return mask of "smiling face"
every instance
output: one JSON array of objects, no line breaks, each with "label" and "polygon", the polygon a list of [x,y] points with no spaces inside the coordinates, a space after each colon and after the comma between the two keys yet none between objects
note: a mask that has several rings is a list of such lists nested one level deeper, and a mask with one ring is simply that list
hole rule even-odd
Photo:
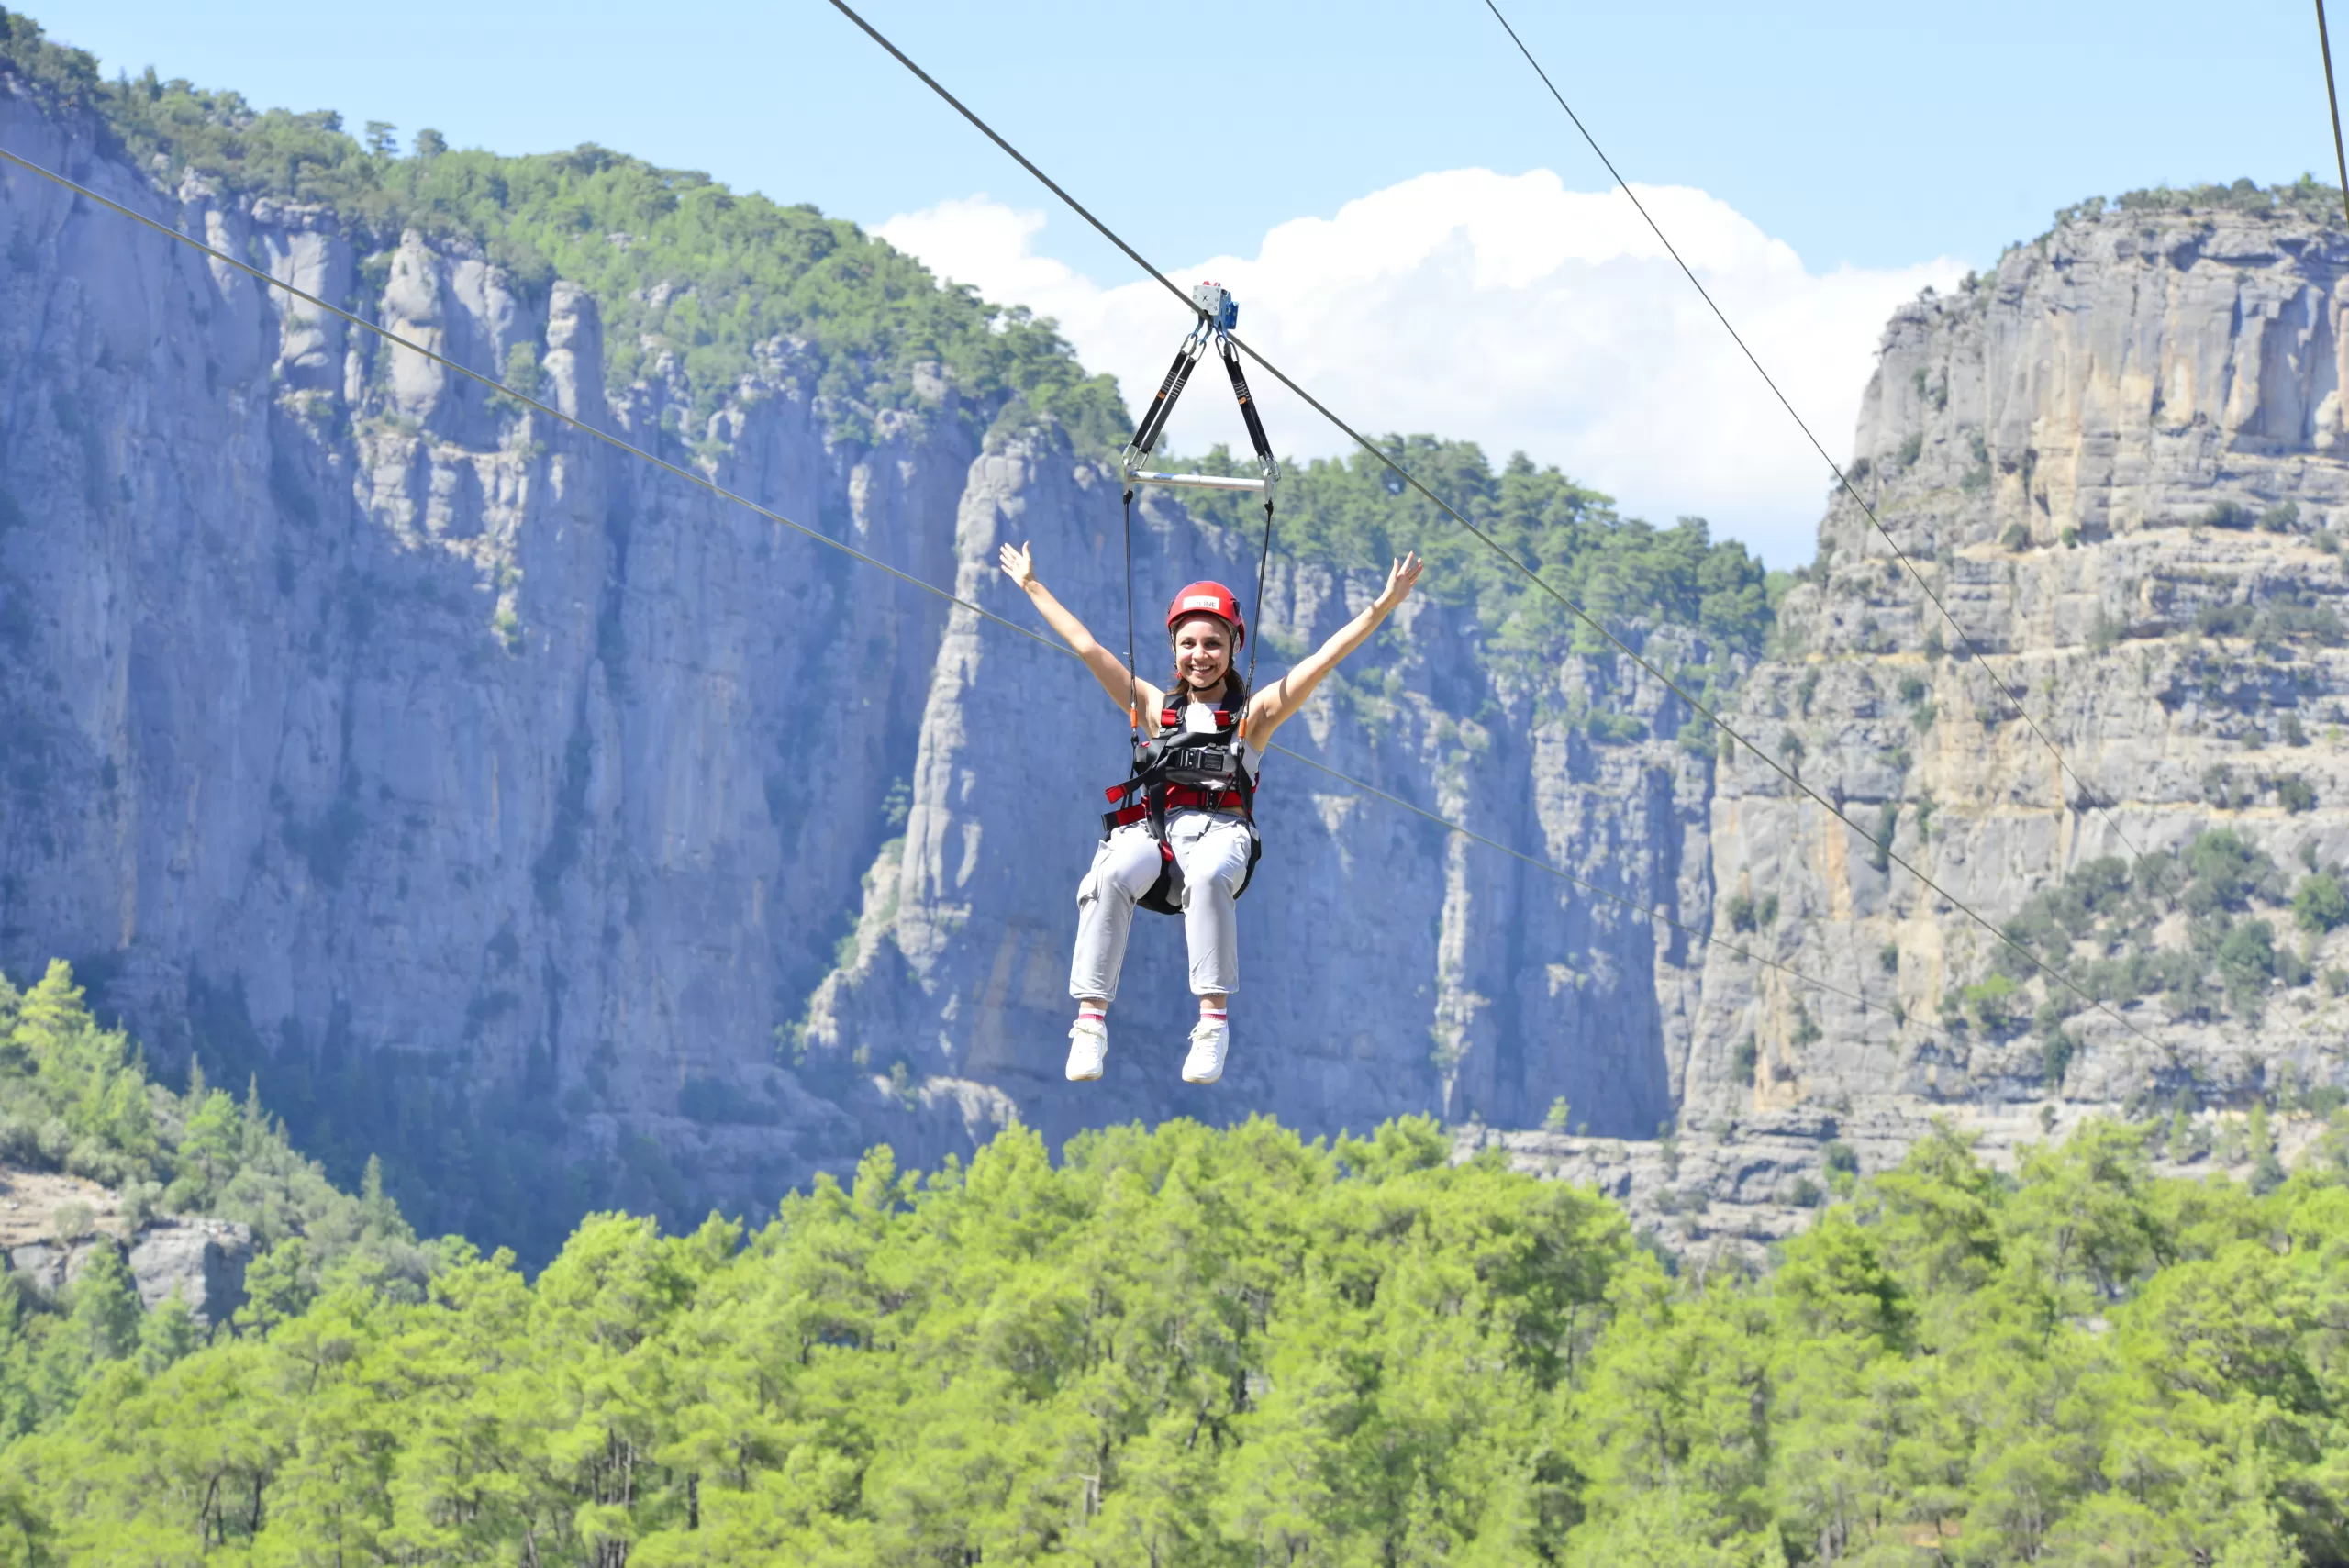
[{"label": "smiling face", "polygon": [[1219,617],[1204,614],[1192,616],[1178,623],[1172,636],[1177,673],[1187,686],[1197,689],[1212,687],[1224,678],[1230,666],[1232,642],[1229,627]]}]

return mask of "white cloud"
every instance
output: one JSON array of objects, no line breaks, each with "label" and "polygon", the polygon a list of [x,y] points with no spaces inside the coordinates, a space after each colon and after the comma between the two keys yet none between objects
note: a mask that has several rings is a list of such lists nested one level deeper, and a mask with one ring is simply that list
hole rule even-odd
[{"label": "white cloud", "polygon": [[[1346,204],[1332,218],[1300,217],[1271,229],[1253,258],[1213,257],[1170,272],[1181,284],[1213,277],[1241,300],[1240,333],[1364,433],[1427,432],[1480,441],[1496,462],[1518,449],[1617,497],[1623,512],[1663,521],[1691,512],[1756,548],[1774,566],[1808,561],[1831,474],[1620,192],[1571,192],[1548,170],[1514,176],[1463,169],[1420,176]],[[1809,272],[1795,251],[1720,201],[1693,188],[1638,186],[1638,193],[1812,428],[1842,458],[1885,318],[1923,285],[1950,286],[1964,265],[1947,258],[1894,270]],[[891,218],[875,232],[987,297],[1055,317],[1086,365],[1116,373],[1131,405],[1151,393],[1188,321],[1149,279],[1106,287],[1038,250],[1046,216],[978,196]],[[1221,376],[1202,367],[1170,429],[1169,443],[1184,452],[1245,439]],[[1251,380],[1282,455],[1330,455],[1349,446],[1336,430],[1258,371]]]}]

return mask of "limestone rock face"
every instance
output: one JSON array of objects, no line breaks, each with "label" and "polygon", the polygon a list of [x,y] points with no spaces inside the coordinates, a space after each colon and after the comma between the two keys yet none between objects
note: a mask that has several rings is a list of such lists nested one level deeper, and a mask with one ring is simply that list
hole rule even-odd
[{"label": "limestone rock face", "polygon": [[[1123,723],[1077,664],[896,581],[12,169],[0,173],[0,965],[21,974],[62,953],[167,1067],[197,1053],[217,1080],[248,1073],[347,1181],[371,1150],[423,1229],[462,1226],[497,1192],[562,1229],[590,1202],[659,1208],[674,1219],[763,1204],[880,1140],[929,1164],[1016,1115],[1058,1134],[1135,1117],[1272,1115],[1324,1132],[1416,1110],[1524,1124],[1564,1098],[1601,1131],[1647,1134],[1671,1114],[1698,995],[1688,940],[1314,771],[1316,758],[1700,929],[1708,908],[1709,759],[1676,743],[1677,704],[1622,665],[1592,658],[1513,676],[1490,666],[1469,613],[1419,600],[1290,726],[1266,773],[1264,862],[1241,909],[1247,954],[1233,1069],[1212,1095],[1176,1082],[1189,1011],[1176,923],[1145,916],[1120,1002],[1110,1080],[1078,1095],[1061,1077],[1074,889],[1097,838],[1098,789],[1124,773]],[[1118,489],[1049,426],[995,438],[947,375],[916,375],[917,407],[834,420],[798,346],[779,339],[713,412],[698,413],[675,358],[654,352],[632,385],[607,386],[598,302],[568,282],[533,292],[461,242],[412,233],[363,257],[333,212],[223,197],[195,179],[167,197],[95,145],[90,128],[0,92],[0,142],[486,374],[535,357],[551,404],[901,570],[1033,626],[1034,612],[991,564],[999,540],[1030,539],[1061,595],[1113,636],[1124,606]],[[1163,647],[1150,607],[1184,579],[1252,574],[1256,546],[1151,498],[1137,512],[1143,648]],[[1378,581],[1278,560],[1270,574],[1264,679],[1363,606]],[[1645,739],[1606,743],[1558,715],[1575,706],[1638,716]],[[1709,650],[1659,634],[1658,652],[1702,662]]]},{"label": "limestone rock face", "polygon": [[[854,1119],[774,1066],[774,1038],[819,979],[883,833],[882,800],[913,764],[931,657],[945,626],[938,600],[457,378],[13,169],[0,179],[0,963],[18,976],[67,954],[166,1063],[200,1046],[216,1070],[254,1071],[304,1133],[336,1130],[400,1163],[394,1118],[432,1138],[465,1106],[491,1131],[541,1129],[555,1173],[574,1162],[624,1202],[690,1186],[771,1194],[860,1148]],[[977,445],[942,380],[923,416],[882,415],[867,445],[830,439],[787,342],[771,344],[758,376],[696,428],[674,361],[607,396],[596,300],[573,286],[529,297],[484,259],[412,234],[392,250],[380,297],[361,297],[357,261],[333,214],[217,198],[193,181],[172,201],[92,148],[86,131],[0,93],[0,141],[494,375],[518,344],[537,347],[553,401],[922,579],[952,577],[952,517]],[[465,1223],[460,1200],[426,1223]]]},{"label": "limestone rock face", "polygon": [[100,1230],[73,1239],[26,1241],[6,1249],[9,1268],[39,1296],[51,1300],[78,1279],[98,1248],[112,1249],[124,1257],[143,1307],[151,1310],[177,1295],[198,1323],[206,1327],[228,1321],[244,1300],[243,1277],[254,1251],[250,1228],[239,1223],[199,1217],[174,1217],[147,1222],[127,1241]]},{"label": "limestone rock face", "polygon": [[[1703,844],[1710,766],[1675,740],[1679,703],[1648,678],[1581,658],[1518,684],[1486,662],[1468,613],[1418,597],[1277,736],[1257,802],[1264,856],[1240,906],[1244,952],[1230,1066],[1213,1092],[1186,1087],[1177,1073],[1193,1015],[1179,921],[1142,912],[1112,1016],[1108,1076],[1074,1086],[1063,1078],[1076,890],[1097,843],[1098,792],[1125,776],[1126,734],[1114,707],[1078,663],[955,611],[930,684],[903,838],[887,844],[867,876],[862,919],[793,1043],[811,1080],[842,1084],[863,1072],[881,1095],[941,1080],[995,1085],[1025,1119],[1054,1137],[1109,1122],[1186,1114],[1218,1122],[1267,1110],[1313,1133],[1367,1128],[1394,1115],[1422,1113],[1530,1124],[1561,1097],[1618,1134],[1652,1133],[1669,1116],[1695,989],[1687,938],[1331,778],[1322,762],[1700,929],[1709,895]],[[1033,610],[993,565],[1000,541],[1029,541],[1055,593],[1104,623],[1120,611],[1122,557],[1114,473],[1019,446],[975,464],[959,511],[957,592],[1003,617],[1034,625]],[[1163,648],[1163,592],[1201,575],[1247,582],[1257,539],[1230,537],[1147,496],[1137,502],[1136,556],[1146,647]],[[1376,594],[1382,579],[1274,562],[1258,637],[1278,650],[1308,647],[1332,634]],[[1574,697],[1643,719],[1649,739],[1605,745],[1557,717]],[[1705,650],[1659,633],[1653,651],[1665,660],[1701,660]],[[1260,684],[1295,655],[1267,652]]]},{"label": "limestone rock face", "polygon": [[[2209,829],[2230,828],[2274,861],[2274,892],[2349,853],[2349,786],[2339,731],[2349,659],[2339,647],[2344,578],[2336,529],[2349,526],[2342,385],[2349,236],[2297,213],[2139,209],[2077,213],[1954,296],[1920,298],[1894,316],[1859,423],[1854,472],[1890,539],[1842,495],[1821,524],[1821,562],[1781,606],[1779,658],[1755,671],[1734,717],[1753,742],[1893,850],[1886,856],[1744,749],[1720,765],[1711,808],[1715,884],[1776,912],[1751,938],[1766,952],[1865,996],[1867,1006],[1811,993],[1715,948],[1706,964],[1684,1109],[1691,1125],[1814,1105],[1861,1112],[1901,1100],[2130,1102],[2184,1093],[2198,1102],[2343,1081],[2349,1069],[2349,1006],[2307,978],[2343,963],[2349,931],[2314,937],[2271,907],[2277,971],[2219,1009],[2155,995],[2095,1008],[2065,996],[2062,1048],[2027,1018],[2059,984],[2026,971],[2021,1018],[1996,1029],[1958,1005],[1965,986],[1984,983],[2003,944],[1957,902],[1998,925],[2099,857],[2168,856]],[[2153,942],[2180,955],[2195,949],[2194,908],[2173,887]],[[2106,947],[2083,939],[2056,966],[2086,975]],[[1956,621],[1952,629],[1893,552],[1897,543]]]},{"label": "limestone rock face", "polygon": [[[559,1235],[583,1206],[755,1208],[879,1140],[927,1166],[1018,1116],[1055,1137],[1130,1118],[1270,1115],[1318,1134],[1420,1111],[1500,1129],[1559,1123],[1617,1140],[1784,1124],[1769,1161],[1715,1187],[1779,1195],[1845,1120],[1952,1102],[2108,1104],[2186,1089],[2200,1099],[2343,1079],[2345,1002],[2282,971],[2349,969],[2349,931],[2294,950],[2253,1006],[2074,1010],[2061,1031],[1983,1022],[1957,1001],[1990,973],[1998,924],[2099,856],[2169,852],[2215,825],[2239,829],[2290,879],[2349,857],[2340,640],[2349,238],[2292,215],[2135,211],[2076,217],[1958,295],[1904,306],[1890,325],[1856,438],[1865,494],[1997,674],[1975,664],[1854,503],[1830,506],[1820,568],[1785,601],[1776,657],[1742,673],[1686,632],[1634,633],[1661,665],[1710,667],[1753,750],[1720,748],[1653,680],[1620,657],[1501,658],[1471,608],[1419,596],[1285,729],[1267,766],[1231,1068],[1212,1092],[1176,1081],[1189,1011],[1177,923],[1144,914],[1115,1013],[1107,1080],[1062,1080],[1074,895],[1126,746],[1117,709],[1074,662],[8,168],[0,191],[0,965],[17,974],[62,953],[164,1062],[245,1074],[350,1176],[370,1149],[426,1230],[529,1207]],[[98,149],[89,128],[0,91],[0,142],[490,375],[535,360],[552,406],[1025,627],[1040,623],[992,562],[1001,541],[1031,540],[1045,577],[1106,639],[1122,637],[1124,566],[1115,478],[1048,425],[985,434],[997,408],[927,369],[909,408],[841,417],[819,398],[805,346],[777,339],[712,410],[655,343],[630,385],[607,385],[599,302],[572,282],[531,288],[459,241],[410,234],[361,254],[335,213],[152,184]],[[1251,579],[1257,544],[1151,495],[1134,517],[1141,645],[1162,648],[1153,607],[1188,578]],[[1268,679],[1375,594],[1375,578],[1279,557],[1257,628]],[[1856,993],[1842,1000],[1608,900],[1609,894]],[[1893,847],[1883,855],[1771,769],[1766,754]],[[1444,831],[1408,806],[1451,817],[1580,882]],[[2182,915],[2150,939],[2183,952],[2198,939]]]},{"label": "limestone rock face", "polygon": [[[1969,1145],[1975,1156],[1994,1170],[2014,1173],[2033,1149],[2063,1141],[2113,1107],[2085,1101],[1958,1103],[1886,1095],[1854,1113],[1807,1105],[1689,1128],[1663,1140],[1630,1140],[1474,1125],[1455,1131],[1454,1161],[1492,1153],[1529,1174],[1588,1186],[1624,1206],[1636,1224],[1668,1247],[1690,1273],[1723,1266],[1756,1272],[1767,1265],[1770,1247],[1803,1230],[1831,1197],[1848,1193],[1850,1181],[1892,1170],[1939,1125]],[[2154,1174],[2199,1181],[2221,1174],[2240,1184],[2254,1180],[2257,1169],[2242,1113],[2210,1108],[2181,1118],[2178,1133],[2153,1153]],[[2275,1154],[2288,1167],[2308,1156],[2329,1125],[2323,1118],[2303,1113],[2276,1117],[2270,1129]]]},{"label": "limestone rock face", "polygon": [[128,1249],[127,1260],[143,1305],[150,1310],[177,1292],[201,1324],[227,1322],[244,1301],[243,1275],[254,1251],[250,1228],[236,1222],[200,1218],[183,1218],[152,1222],[140,1229]]}]

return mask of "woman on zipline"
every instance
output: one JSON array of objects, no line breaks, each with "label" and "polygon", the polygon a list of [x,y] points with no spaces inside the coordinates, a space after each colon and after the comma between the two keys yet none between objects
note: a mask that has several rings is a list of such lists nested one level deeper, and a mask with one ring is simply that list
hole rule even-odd
[{"label": "woman on zipline", "polygon": [[1181,1075],[1188,1084],[1212,1084],[1221,1076],[1229,1046],[1228,995],[1237,984],[1238,945],[1234,902],[1252,873],[1257,849],[1252,806],[1262,754],[1277,727],[1297,711],[1323,678],[1367,639],[1410,592],[1424,566],[1414,552],[1395,562],[1377,599],[1280,680],[1252,696],[1233,662],[1248,634],[1236,596],[1219,582],[1196,583],[1177,594],[1166,616],[1174,664],[1170,691],[1141,681],[1038,580],[1027,545],[1001,547],[1000,563],[1111,696],[1153,739],[1180,738],[1184,762],[1212,762],[1219,746],[1230,755],[1230,785],[1158,783],[1152,810],[1136,805],[1118,813],[1078,890],[1079,922],[1069,988],[1078,1006],[1065,1072],[1072,1082],[1101,1077],[1108,1046],[1106,1014],[1118,985],[1135,907],[1167,881],[1177,890],[1161,894],[1184,914],[1191,986],[1199,1012]]}]

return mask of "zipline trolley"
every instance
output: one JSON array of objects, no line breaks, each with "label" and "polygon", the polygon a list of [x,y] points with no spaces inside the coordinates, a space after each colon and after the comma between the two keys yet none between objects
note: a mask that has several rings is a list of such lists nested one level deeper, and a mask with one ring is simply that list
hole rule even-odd
[{"label": "zipline trolley", "polygon": [[[1197,284],[1190,293],[1199,320],[1180,347],[1156,394],[1121,457],[1127,488],[1142,484],[1241,491],[1261,495],[1268,507],[1280,473],[1245,378],[1240,357],[1229,335],[1237,323],[1238,305],[1228,289],[1211,282]],[[1146,470],[1141,465],[1149,460],[1189,378],[1211,340],[1225,366],[1262,473],[1261,478],[1202,474],[1178,474]]]}]

